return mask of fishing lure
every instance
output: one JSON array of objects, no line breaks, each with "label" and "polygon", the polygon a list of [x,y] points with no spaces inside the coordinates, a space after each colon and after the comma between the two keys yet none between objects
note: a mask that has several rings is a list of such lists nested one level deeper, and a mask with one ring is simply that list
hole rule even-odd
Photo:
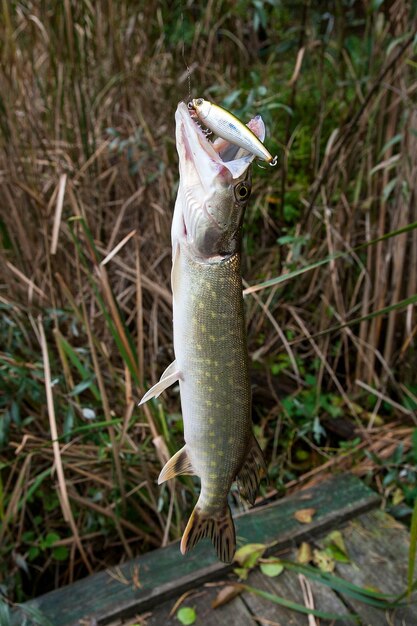
[{"label": "fishing lure", "polygon": [[277,155],[273,157],[263,144],[253,132],[235,116],[225,109],[213,103],[201,98],[194,99],[188,105],[189,110],[209,129],[219,137],[250,152],[260,159],[267,162],[270,166],[276,166],[278,159]]}]

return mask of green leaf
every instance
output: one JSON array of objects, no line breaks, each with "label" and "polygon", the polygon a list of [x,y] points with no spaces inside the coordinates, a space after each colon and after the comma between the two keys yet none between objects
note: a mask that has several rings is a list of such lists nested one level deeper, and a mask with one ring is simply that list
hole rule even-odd
[{"label": "green leaf", "polygon": [[345,563],[349,563],[350,561],[344,540],[341,531],[335,530],[328,534],[325,538],[323,542],[326,548],[326,552],[336,561]]},{"label": "green leaf", "polygon": [[240,580],[246,580],[248,577],[249,572],[249,568],[234,568],[234,570],[233,571]]},{"label": "green leaf", "polygon": [[64,561],[68,559],[69,551],[67,547],[65,546],[58,546],[52,549],[52,557],[57,560],[60,561]]},{"label": "green leaf", "polygon": [[390,147],[400,142],[401,141],[403,136],[401,132],[390,139],[383,147],[378,156],[379,160],[388,149]]},{"label": "green leaf", "polygon": [[237,563],[243,567],[248,568],[254,567],[262,556],[266,549],[266,545],[262,544],[247,544],[237,550],[235,554],[234,559]]},{"label": "green leaf", "polygon": [[44,546],[48,548],[53,546],[56,542],[60,540],[60,536],[57,533],[51,532],[46,535],[46,536],[43,542]]},{"label": "green leaf", "polygon": [[260,564],[260,569],[263,574],[269,577],[275,577],[281,574],[284,570],[284,566],[280,562],[273,558],[270,562],[264,562]]},{"label": "green leaf", "polygon": [[330,544],[326,549],[325,551],[330,557],[332,559],[335,561],[343,563],[350,563],[350,560],[348,556],[337,546],[333,544]]},{"label": "green leaf", "polygon": [[88,378],[83,380],[79,383],[75,385],[73,389],[70,391],[68,395],[72,397],[72,396],[76,396],[80,394],[87,389],[89,389],[94,383],[93,378]]},{"label": "green leaf", "polygon": [[35,560],[39,555],[40,553],[40,551],[39,547],[35,546],[31,546],[28,551],[28,560],[31,561]]},{"label": "green leaf", "polygon": [[186,626],[190,625],[195,623],[196,617],[196,613],[194,608],[188,607],[183,607],[178,610],[176,616],[180,623]]}]

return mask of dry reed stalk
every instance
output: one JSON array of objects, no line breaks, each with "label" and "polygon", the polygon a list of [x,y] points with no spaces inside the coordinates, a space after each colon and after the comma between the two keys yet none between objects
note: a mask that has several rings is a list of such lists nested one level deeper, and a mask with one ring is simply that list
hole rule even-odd
[{"label": "dry reed stalk", "polygon": [[[106,421],[111,423],[111,413],[106,388],[101,371],[101,368],[98,360],[88,316],[86,306],[83,300],[81,304],[84,320],[84,327],[86,332],[94,369],[100,392],[100,398]],[[124,481],[121,466],[119,452],[119,447],[117,443],[114,428],[113,426],[109,425],[108,430],[111,443],[112,452],[116,473],[118,485],[121,494],[123,511],[126,509]],[[78,282],[81,284],[80,270],[78,265]],[[123,533],[121,537],[122,542],[126,542]]]},{"label": "dry reed stalk", "polygon": [[144,315],[143,306],[142,279],[141,262],[139,241],[137,237],[135,240],[135,251],[136,297],[136,318],[137,346],[139,377],[140,384],[143,385],[144,377],[144,330],[143,321]]},{"label": "dry reed stalk", "polygon": [[10,489],[10,485],[4,485],[9,488],[7,492],[10,493],[10,498],[2,519],[2,523],[0,526],[0,545],[1,545],[10,523],[14,523],[17,517],[19,501],[20,501],[25,482],[27,482],[27,476],[32,458],[32,457],[29,453],[24,460],[16,481],[12,489]]},{"label": "dry reed stalk", "polygon": [[[293,369],[295,376],[296,380],[300,381],[300,374],[293,351],[292,351],[288,341],[286,338],[284,333],[270,311],[267,305],[262,302],[260,298],[256,293],[251,293],[252,296],[263,311],[265,315],[268,319],[272,325],[281,341],[287,353]],[[244,287],[248,288],[247,282],[243,280]]]},{"label": "dry reed stalk", "polygon": [[57,189],[58,189],[56,203],[55,215],[54,219],[51,242],[50,251],[50,255],[55,255],[57,250],[58,242],[59,231],[61,223],[64,200],[65,190],[67,178],[67,174],[62,174],[60,177]]},{"label": "dry reed stalk", "polygon": [[335,142],[331,157],[327,161],[324,168],[323,165],[315,181],[309,201],[309,206],[302,221],[304,225],[314,205],[321,188],[329,175],[330,171],[335,165],[344,146],[351,138],[353,133],[362,117],[367,111],[370,104],[377,95],[380,88],[389,72],[399,63],[403,56],[414,40],[417,33],[417,26],[414,26],[411,32],[405,40],[400,45],[396,47],[394,52],[382,68],[377,78],[372,85],[367,94],[361,106],[353,116],[349,114],[347,118],[349,121],[343,130],[338,136]]},{"label": "dry reed stalk", "polygon": [[413,416],[415,412],[411,410],[404,407],[400,404],[382,393],[380,391],[376,390],[367,384],[360,380],[356,380],[355,383],[360,387],[366,390],[370,393],[376,396],[391,406],[396,409],[401,413],[408,416]]},{"label": "dry reed stalk", "polygon": [[350,409],[352,416],[356,416],[356,410],[350,399],[347,395],[343,387],[340,383],[335,373],[330,366],[324,354],[312,337],[305,324],[301,318],[293,307],[288,307],[289,311],[312,346],[315,353],[316,353],[339,392],[345,403]]},{"label": "dry reed stalk", "polygon": [[64,519],[69,525],[73,534],[75,544],[76,544],[85,565],[90,574],[94,571],[92,568],[82,545],[74,518],[69,500],[60,451],[60,446],[58,440],[58,434],[56,422],[51,380],[51,376],[47,343],[42,321],[41,317],[38,321],[38,327],[44,367],[46,397],[47,401],[52,445],[54,454],[54,462],[57,473],[58,483],[58,493]]},{"label": "dry reed stalk", "polygon": [[44,301],[48,299],[46,295],[43,290],[36,285],[33,280],[24,275],[24,273],[22,272],[10,262],[7,262],[6,265],[20,280],[28,286],[28,293],[27,298],[29,303],[32,303],[33,299],[33,294],[35,293]]},{"label": "dry reed stalk", "polygon": [[[349,471],[360,477],[364,477],[370,473],[380,470],[380,467],[367,457],[363,457],[359,462],[355,457],[364,450],[368,450],[379,456],[381,460],[388,459],[400,444],[403,446],[405,452],[410,449],[412,428],[406,427],[398,428],[398,424],[394,423],[389,423],[381,427],[374,428],[371,432],[366,432],[367,438],[352,450],[347,451],[340,455],[335,456],[326,462],[305,473],[298,478],[290,481],[286,484],[287,492],[291,493],[302,487],[303,489],[317,484],[327,472],[338,471]],[[276,490],[267,493],[267,498],[278,493]],[[395,436],[395,440],[391,439]]]},{"label": "dry reed stalk", "polygon": [[[304,575],[299,573],[298,578],[302,591],[303,598],[304,602],[306,608],[314,610],[315,608],[314,600],[312,590],[311,584],[308,580]],[[308,626],[319,626],[314,616],[310,614],[308,616]]]},{"label": "dry reed stalk", "polygon": [[125,236],[106,256],[100,263],[101,268],[102,267],[108,263],[126,244],[136,233],[136,230],[133,230]]},{"label": "dry reed stalk", "polygon": [[119,527],[119,535],[124,538],[124,534],[122,531],[122,527],[132,532],[143,540],[145,540],[150,544],[156,547],[159,547],[159,542],[150,535],[146,533],[139,527],[124,518],[120,518],[112,511],[110,507],[103,507],[87,498],[84,498],[72,491],[70,495],[71,500],[78,503],[84,508],[90,509],[112,520],[114,524]]}]

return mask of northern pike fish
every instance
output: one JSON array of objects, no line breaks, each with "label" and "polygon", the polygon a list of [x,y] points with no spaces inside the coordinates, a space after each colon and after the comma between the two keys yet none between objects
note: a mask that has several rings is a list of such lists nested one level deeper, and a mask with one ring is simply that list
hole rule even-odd
[{"label": "northern pike fish", "polygon": [[[211,539],[221,561],[231,562],[236,548],[235,529],[227,499],[232,484],[236,479],[241,496],[254,505],[262,471],[265,467],[262,452],[252,432],[251,396],[241,274],[241,231],[244,214],[251,191],[250,165],[256,154],[220,138],[211,143],[196,123],[185,103],[179,103],[176,113],[176,144],[179,157],[180,180],[172,224],[173,265],[172,269],[173,323],[175,360],[163,373],[159,382],[144,395],[141,404],[158,395],[173,383],[179,381],[184,429],[185,445],[167,462],[158,479],[159,484],[177,475],[197,475],[201,481],[200,495],[182,537],[180,552],[184,554],[205,536]],[[249,122],[249,127],[261,143],[265,137],[265,125],[258,115]]]}]

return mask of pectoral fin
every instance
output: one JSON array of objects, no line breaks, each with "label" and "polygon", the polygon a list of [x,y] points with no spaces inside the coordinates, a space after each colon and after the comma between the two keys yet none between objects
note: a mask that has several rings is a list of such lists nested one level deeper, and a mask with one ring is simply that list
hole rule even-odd
[{"label": "pectoral fin", "polygon": [[254,504],[257,494],[262,474],[267,470],[263,454],[255,437],[252,435],[250,443],[248,447],[247,455],[242,467],[236,477],[240,495],[252,505]]},{"label": "pectoral fin", "polygon": [[163,373],[159,381],[152,388],[148,390],[140,401],[139,406],[148,401],[149,399],[158,397],[161,393],[171,385],[178,381],[181,376],[181,374],[177,367],[176,361],[174,360]]},{"label": "pectoral fin", "polygon": [[193,475],[196,473],[189,458],[186,445],[175,454],[168,461],[163,468],[158,478],[158,485],[178,475]]}]

